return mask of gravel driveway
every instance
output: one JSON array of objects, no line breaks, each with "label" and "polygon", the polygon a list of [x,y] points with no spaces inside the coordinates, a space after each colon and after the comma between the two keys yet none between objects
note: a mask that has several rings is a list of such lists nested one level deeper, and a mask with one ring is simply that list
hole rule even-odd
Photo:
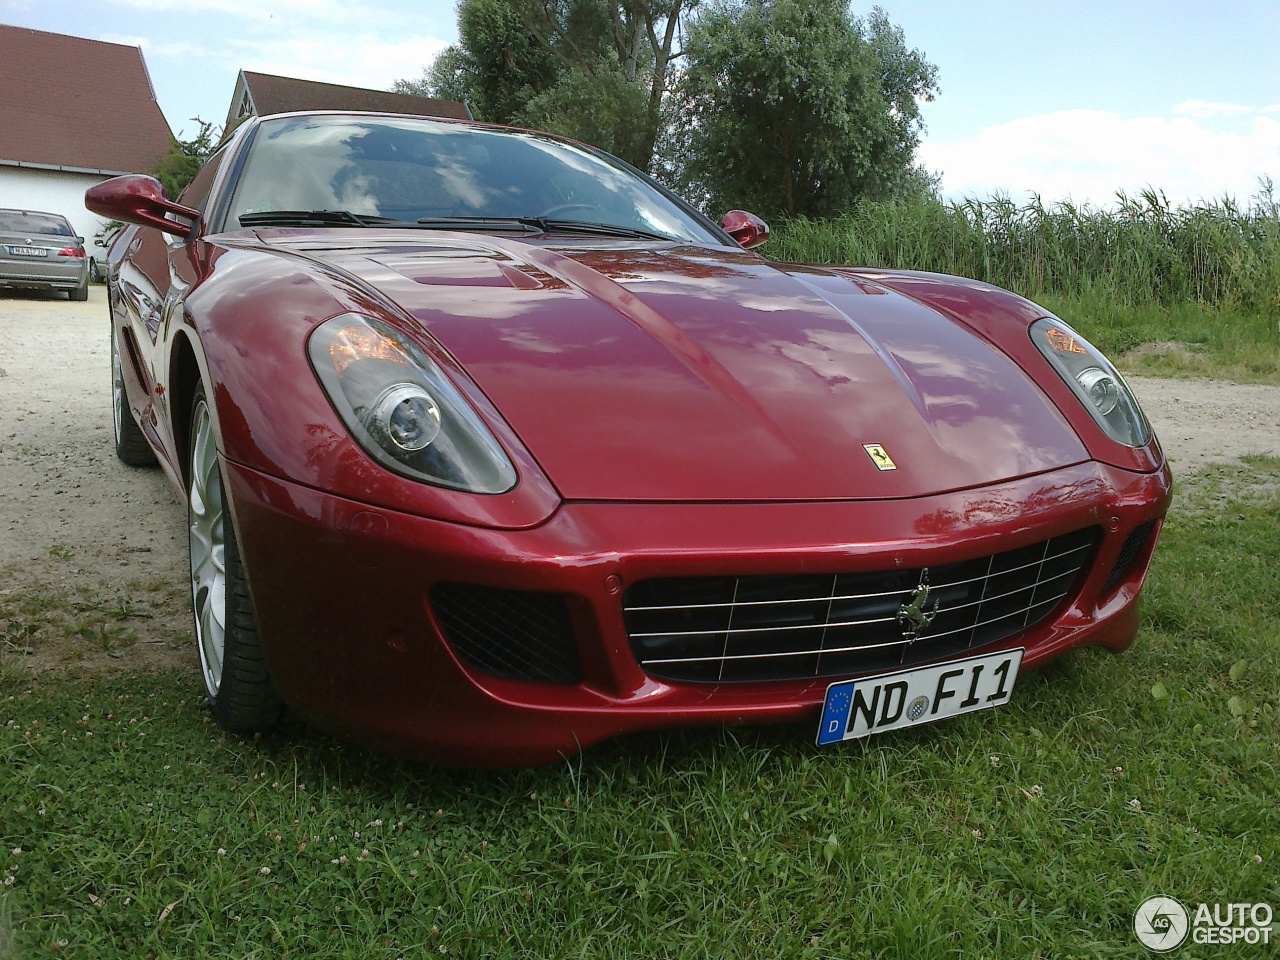
[{"label": "gravel driveway", "polygon": [[[182,663],[196,666],[185,639],[190,636],[186,571],[185,508],[159,469],[130,469],[116,460],[112,443],[105,288],[92,286],[87,304],[20,293],[0,294],[0,656],[22,647],[32,651],[23,658],[38,671],[70,663],[97,671]],[[1134,378],[1130,379],[1179,476],[1253,452],[1280,456],[1280,386]],[[15,641],[14,623],[39,632]],[[40,615],[41,608],[64,610],[60,619]]]}]

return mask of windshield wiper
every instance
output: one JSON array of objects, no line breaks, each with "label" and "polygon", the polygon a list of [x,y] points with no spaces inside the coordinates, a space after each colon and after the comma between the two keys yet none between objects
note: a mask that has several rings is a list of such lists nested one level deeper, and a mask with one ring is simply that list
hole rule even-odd
[{"label": "windshield wiper", "polygon": [[402,223],[394,218],[357,214],[344,210],[318,210],[312,211],[290,210],[253,212],[242,214],[238,217],[241,227],[266,226],[359,226],[363,227]]},{"label": "windshield wiper", "polygon": [[424,217],[417,220],[418,225],[425,228],[436,228],[454,230],[476,230],[480,231],[493,230],[517,230],[521,231],[538,230],[545,231],[539,218],[523,217],[503,217],[463,216],[461,217]]},{"label": "windshield wiper", "polygon": [[569,220],[540,217],[478,217],[433,217],[421,218],[416,222],[422,227],[461,230],[537,230],[543,233],[579,233],[636,239],[671,241],[671,237],[630,227],[587,221]]},{"label": "windshield wiper", "polygon": [[539,218],[531,218],[537,221],[545,232],[583,233],[637,239],[670,241],[674,238],[653,232],[626,226],[589,221]]},{"label": "windshield wiper", "polygon": [[462,216],[456,217],[425,217],[413,222],[372,215],[358,214],[345,210],[273,210],[241,214],[238,218],[241,227],[272,226],[396,226],[467,231],[537,231],[543,233],[585,234],[647,240],[669,241],[674,238],[632,227],[588,221],[558,219],[535,216],[515,217]]}]

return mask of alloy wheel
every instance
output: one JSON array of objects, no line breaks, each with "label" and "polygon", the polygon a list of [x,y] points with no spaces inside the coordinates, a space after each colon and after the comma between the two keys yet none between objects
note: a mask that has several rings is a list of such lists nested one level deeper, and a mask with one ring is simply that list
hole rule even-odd
[{"label": "alloy wheel", "polygon": [[191,579],[197,641],[206,691],[211,700],[215,698],[221,686],[226,646],[226,589],[224,496],[212,425],[207,404],[202,398],[198,402],[193,416],[188,513],[189,518]]}]

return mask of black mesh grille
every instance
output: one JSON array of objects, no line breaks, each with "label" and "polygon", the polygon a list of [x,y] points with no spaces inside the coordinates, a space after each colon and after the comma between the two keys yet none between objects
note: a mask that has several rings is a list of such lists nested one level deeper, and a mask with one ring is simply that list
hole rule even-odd
[{"label": "black mesh grille", "polygon": [[506,678],[557,683],[578,683],[583,677],[564,597],[558,594],[498,589],[462,584],[444,583],[435,585],[430,592],[431,604],[447,640],[462,660],[472,667]]},{"label": "black mesh grille", "polygon": [[1153,531],[1156,525],[1156,521],[1148,521],[1133,530],[1123,544],[1117,559],[1102,590],[1102,595],[1106,596],[1129,576],[1135,563],[1144,555]]},{"label": "black mesh grille", "polygon": [[[633,584],[624,595],[624,617],[635,658],[650,675],[671,680],[715,682],[760,681],[846,675],[927,661],[993,643],[1039,623],[1057,611],[1078,589],[1099,537],[1094,527],[1027,547],[963,563],[918,570],[847,574],[654,579]],[[927,619],[911,637],[911,604]]]}]

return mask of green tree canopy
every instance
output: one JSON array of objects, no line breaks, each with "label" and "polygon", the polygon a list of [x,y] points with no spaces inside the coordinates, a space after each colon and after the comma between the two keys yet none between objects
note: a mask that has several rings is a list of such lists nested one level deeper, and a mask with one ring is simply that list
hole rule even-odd
[{"label": "green tree canopy", "polygon": [[883,199],[922,188],[929,180],[913,161],[922,127],[918,103],[937,94],[936,70],[918,51],[907,48],[903,33],[878,6],[865,20],[850,15],[843,0],[719,0],[691,23],[686,40],[687,63],[679,87],[677,178],[684,189],[715,212],[741,205],[765,216],[831,216],[849,208],[860,198]]},{"label": "green tree canopy", "polygon": [[446,49],[421,80],[397,80],[394,90],[466,101],[477,119],[537,127],[595,144],[646,170],[664,122],[664,111],[681,20],[700,0],[460,0],[458,8],[459,43]]},{"label": "green tree canopy", "polygon": [[197,133],[191,140],[172,140],[166,153],[159,162],[153,173],[163,186],[168,197],[173,199],[195,176],[214,151],[218,143],[217,128],[210,122],[196,118],[192,118],[199,128]]},{"label": "green tree canopy", "polygon": [[411,93],[467,102],[475,118],[488,122],[511,124],[520,122],[522,109],[530,98],[554,84],[560,75],[561,65],[552,52],[530,30],[517,3],[512,0],[461,0],[458,6],[459,43],[446,48],[421,80],[399,80],[392,87],[398,92]]}]

